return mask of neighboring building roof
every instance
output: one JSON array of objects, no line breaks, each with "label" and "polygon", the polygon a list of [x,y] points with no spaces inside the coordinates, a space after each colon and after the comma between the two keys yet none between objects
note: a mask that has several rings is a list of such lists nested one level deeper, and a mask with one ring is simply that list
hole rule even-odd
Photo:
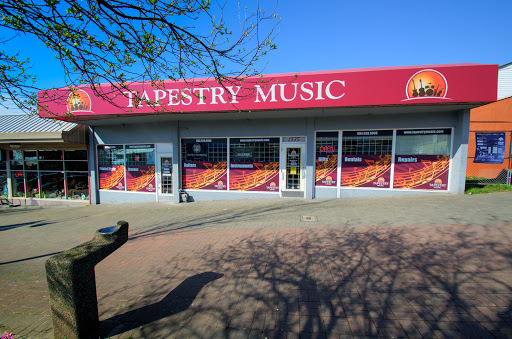
[{"label": "neighboring building roof", "polygon": [[21,115],[6,115],[0,114],[0,148],[11,148],[17,145],[16,148],[23,147],[33,148],[35,144],[41,145],[43,142],[46,146],[58,144],[62,146],[63,144],[70,145],[74,147],[78,144],[85,145],[87,142],[88,131],[86,126],[68,122],[52,119],[44,119],[37,116]]},{"label": "neighboring building roof", "polygon": [[512,96],[512,62],[504,65],[500,66],[498,74],[498,101]]},{"label": "neighboring building roof", "polygon": [[505,68],[511,66],[512,64],[512,62],[509,62],[509,63],[499,66],[499,69]]},{"label": "neighboring building roof", "polygon": [[0,115],[0,133],[29,133],[52,132],[67,132],[71,131],[79,125],[76,124],[58,120],[44,119],[37,116],[31,116],[22,114],[16,115]]}]

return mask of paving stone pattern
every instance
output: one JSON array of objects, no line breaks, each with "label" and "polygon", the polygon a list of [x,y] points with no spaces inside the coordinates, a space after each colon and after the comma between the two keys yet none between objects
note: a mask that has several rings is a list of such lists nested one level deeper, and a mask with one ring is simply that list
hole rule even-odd
[{"label": "paving stone pattern", "polygon": [[[96,266],[96,276],[101,338],[474,338],[512,338],[512,193],[467,196],[439,195],[406,197],[329,200],[275,199],[199,202],[184,204],[159,203],[98,205],[77,207],[17,208],[0,208],[0,331],[12,332],[16,338],[53,338],[44,263],[50,256],[89,240],[98,228],[115,225],[118,219],[130,222],[130,240]],[[304,216],[315,217],[316,221],[302,221]]]}]

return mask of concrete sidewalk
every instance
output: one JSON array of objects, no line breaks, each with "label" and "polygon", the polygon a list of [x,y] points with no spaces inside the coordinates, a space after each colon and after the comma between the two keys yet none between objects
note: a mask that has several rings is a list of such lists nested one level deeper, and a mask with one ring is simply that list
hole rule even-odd
[{"label": "concrete sidewalk", "polygon": [[130,241],[96,266],[101,337],[140,338],[313,338],[378,337],[445,338],[512,338],[512,193],[464,196],[443,195],[333,200],[276,199],[199,202],[184,204],[156,203],[34,208],[0,208],[0,331],[12,332],[16,338],[50,338],[52,329],[44,265],[50,256],[89,240],[98,228],[110,226],[123,219],[130,223]]}]

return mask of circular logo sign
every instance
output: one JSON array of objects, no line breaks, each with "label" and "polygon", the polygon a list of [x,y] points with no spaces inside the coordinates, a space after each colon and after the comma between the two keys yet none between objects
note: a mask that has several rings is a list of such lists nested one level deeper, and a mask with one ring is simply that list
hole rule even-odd
[{"label": "circular logo sign", "polygon": [[406,93],[408,99],[437,98],[446,98],[448,88],[446,79],[442,74],[434,70],[423,70],[413,75],[407,84]]},{"label": "circular logo sign", "polygon": [[89,96],[85,91],[81,90],[77,90],[75,91],[70,93],[69,98],[68,96],[67,103],[68,111],[71,112],[87,112],[91,111],[91,101]]},{"label": "circular logo sign", "polygon": [[201,145],[196,143],[196,144],[193,145],[192,150],[196,153],[200,153],[201,151]]}]

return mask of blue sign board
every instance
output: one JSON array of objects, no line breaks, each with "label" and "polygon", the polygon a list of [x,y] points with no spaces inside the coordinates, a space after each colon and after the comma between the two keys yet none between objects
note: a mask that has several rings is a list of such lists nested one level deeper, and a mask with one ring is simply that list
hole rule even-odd
[{"label": "blue sign board", "polygon": [[504,131],[499,133],[476,133],[476,149],[475,154],[474,163],[484,163],[499,164],[503,163],[504,159],[505,151],[505,135]]}]

